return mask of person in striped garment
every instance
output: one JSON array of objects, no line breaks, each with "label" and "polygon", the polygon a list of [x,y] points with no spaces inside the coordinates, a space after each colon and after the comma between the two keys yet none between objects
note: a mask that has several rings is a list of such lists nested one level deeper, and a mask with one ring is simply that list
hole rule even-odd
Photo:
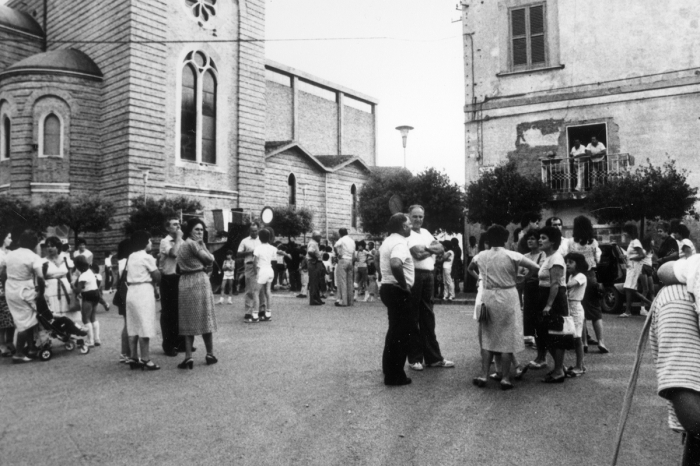
[{"label": "person in striped garment", "polygon": [[674,276],[672,263],[659,269],[659,277],[667,286],[661,289],[652,305],[652,320],[650,332],[650,341],[656,368],[658,387],[658,394],[668,402],[668,423],[670,428],[684,434],[684,449],[682,465],[700,465],[700,331],[694,297],[688,291],[695,287],[690,282],[688,288]]}]

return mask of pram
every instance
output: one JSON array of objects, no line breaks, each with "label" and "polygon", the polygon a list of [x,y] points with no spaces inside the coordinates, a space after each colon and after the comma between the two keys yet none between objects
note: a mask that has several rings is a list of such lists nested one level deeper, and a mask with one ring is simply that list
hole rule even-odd
[{"label": "pram", "polygon": [[53,356],[52,345],[52,339],[56,339],[63,343],[67,351],[72,351],[77,347],[83,355],[89,353],[89,347],[87,346],[84,338],[88,333],[77,327],[73,321],[66,317],[54,317],[45,299],[37,298],[36,302],[37,306],[37,319],[44,330],[37,333],[36,343],[39,358],[43,361],[48,361]]}]

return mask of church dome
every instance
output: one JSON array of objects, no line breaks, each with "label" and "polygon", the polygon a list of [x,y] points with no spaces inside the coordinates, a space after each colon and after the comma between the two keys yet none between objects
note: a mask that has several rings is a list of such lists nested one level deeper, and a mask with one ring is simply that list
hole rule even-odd
[{"label": "church dome", "polygon": [[26,13],[15,10],[6,6],[0,5],[0,27],[5,27],[14,30],[40,37],[44,37],[44,32],[41,27],[33,17]]},{"label": "church dome", "polygon": [[94,79],[102,79],[103,75],[100,69],[88,55],[81,51],[76,49],[62,49],[38,54],[31,56],[16,63],[7,68],[0,76],[16,75],[37,74],[70,75]]}]

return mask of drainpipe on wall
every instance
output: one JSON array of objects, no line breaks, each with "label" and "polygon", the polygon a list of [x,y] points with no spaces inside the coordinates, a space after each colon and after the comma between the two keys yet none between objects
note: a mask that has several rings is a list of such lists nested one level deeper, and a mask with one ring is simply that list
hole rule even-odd
[{"label": "drainpipe on wall", "polygon": [[43,27],[44,35],[42,47],[42,51],[45,52],[47,51],[47,41],[48,35],[47,28],[48,4],[48,0],[44,0],[43,5],[44,14],[43,17]]}]

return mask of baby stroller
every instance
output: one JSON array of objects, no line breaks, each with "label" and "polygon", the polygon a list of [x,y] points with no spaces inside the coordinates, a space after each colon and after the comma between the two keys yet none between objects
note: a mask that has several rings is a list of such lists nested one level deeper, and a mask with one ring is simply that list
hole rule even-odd
[{"label": "baby stroller", "polygon": [[45,331],[39,331],[36,341],[36,345],[38,349],[38,356],[43,361],[48,361],[53,356],[52,345],[52,339],[56,339],[63,343],[67,351],[72,351],[78,346],[81,353],[85,354],[89,353],[89,348],[82,337],[87,337],[87,332],[77,327],[75,323],[70,319],[66,317],[54,317],[44,298],[37,298],[36,302],[37,306],[37,319],[39,323]]}]

